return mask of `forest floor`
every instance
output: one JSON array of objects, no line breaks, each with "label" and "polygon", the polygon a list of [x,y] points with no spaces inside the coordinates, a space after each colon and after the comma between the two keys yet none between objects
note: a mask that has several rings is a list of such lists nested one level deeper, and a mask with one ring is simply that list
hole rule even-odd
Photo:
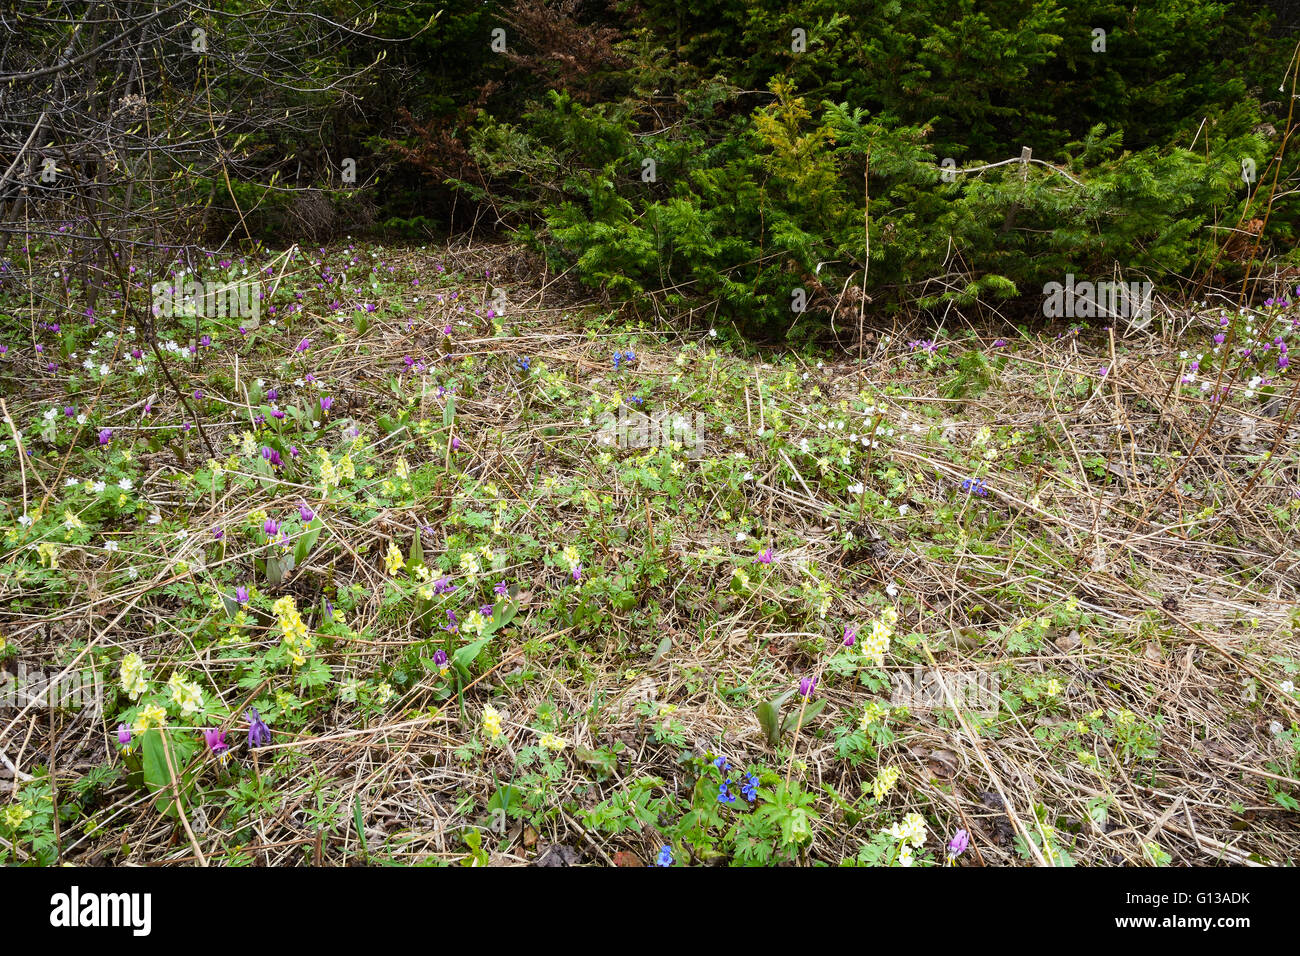
[{"label": "forest floor", "polygon": [[[91,322],[74,287],[58,312],[1,289],[0,672],[0,862],[119,864],[618,864],[1187,865],[1295,863],[1300,847],[1300,602],[1300,432],[1295,369],[1278,360],[1297,339],[1300,306],[1279,302],[1247,313],[1224,301],[1165,311],[1140,334],[1062,326],[1040,331],[877,329],[847,354],[747,346],[728,328],[648,323],[591,302],[508,246],[396,249],[361,243],[244,261],[203,260],[199,278],[261,282],[266,293],[257,327],[226,318],[158,319],[156,352],[140,333],[148,289],[130,312],[101,299]],[[31,699],[34,674],[82,677],[82,701]]]}]

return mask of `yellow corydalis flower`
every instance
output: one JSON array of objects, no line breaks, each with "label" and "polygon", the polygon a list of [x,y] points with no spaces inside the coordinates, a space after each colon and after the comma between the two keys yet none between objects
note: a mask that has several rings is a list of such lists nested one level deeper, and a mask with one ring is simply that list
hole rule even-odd
[{"label": "yellow corydalis flower", "polygon": [[132,730],[137,733],[141,733],[153,727],[161,727],[166,723],[167,713],[165,709],[156,705],[150,705],[141,709],[135,721],[132,726]]},{"label": "yellow corydalis flower", "polygon": [[390,543],[385,558],[385,563],[388,573],[393,576],[397,576],[405,566],[405,560],[401,552],[397,547],[395,543]]},{"label": "yellow corydalis flower", "polygon": [[57,546],[50,542],[42,541],[37,546],[38,557],[42,566],[47,566],[52,570],[58,569],[58,551]]},{"label": "yellow corydalis flower", "polygon": [[502,733],[502,727],[500,715],[492,705],[486,705],[483,713],[482,724],[484,732],[488,735],[491,740],[496,740]]},{"label": "yellow corydalis flower", "polygon": [[130,653],[122,661],[119,678],[120,686],[132,701],[136,701],[147,690],[148,672],[139,654]]},{"label": "yellow corydalis flower", "polygon": [[172,700],[181,710],[183,716],[188,717],[196,713],[202,709],[202,690],[196,682],[186,680],[181,673],[173,673],[167,685],[171,693]]},{"label": "yellow corydalis flower", "polygon": [[283,646],[288,650],[292,662],[295,667],[304,665],[306,659],[305,654],[312,649],[313,644],[306,625],[296,607],[294,600],[291,596],[283,596],[271,605],[282,633]]},{"label": "yellow corydalis flower", "polygon": [[895,788],[900,775],[899,768],[890,766],[881,769],[877,774],[871,786],[871,792],[876,801],[880,802]]},{"label": "yellow corydalis flower", "polygon": [[564,749],[566,745],[565,740],[551,733],[543,734],[539,744],[545,749],[558,752]]}]

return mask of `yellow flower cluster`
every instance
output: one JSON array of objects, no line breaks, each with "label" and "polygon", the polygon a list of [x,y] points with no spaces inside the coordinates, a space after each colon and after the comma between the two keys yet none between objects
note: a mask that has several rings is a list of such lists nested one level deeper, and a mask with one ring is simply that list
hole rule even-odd
[{"label": "yellow flower cluster", "polygon": [[32,811],[23,807],[22,805],[15,803],[7,807],[4,814],[3,820],[6,826],[11,829],[15,829],[19,826],[27,819],[32,816]]},{"label": "yellow flower cluster", "polygon": [[182,713],[185,717],[189,717],[201,710],[203,706],[201,689],[195,681],[188,681],[178,672],[172,675],[167,685],[171,693],[173,703],[180,707]]},{"label": "yellow flower cluster", "polygon": [[331,487],[337,487],[339,483],[339,478],[334,465],[327,452],[324,448],[319,448],[321,480],[323,492],[327,496]]},{"label": "yellow flower cluster", "polygon": [[147,689],[149,673],[139,654],[131,653],[124,658],[121,664],[119,680],[122,689],[132,701],[137,701]]},{"label": "yellow flower cluster", "polygon": [[881,802],[893,789],[896,785],[900,775],[898,767],[889,766],[879,770],[871,786],[871,792],[877,802]]},{"label": "yellow flower cluster", "polygon": [[306,655],[313,647],[312,639],[292,597],[285,596],[276,600],[272,606],[282,633],[283,645],[289,652],[293,666],[302,666],[306,661]]},{"label": "yellow flower cluster", "polygon": [[483,729],[490,739],[495,740],[501,735],[502,731],[501,717],[494,707],[490,705],[486,705],[484,709],[482,721]]},{"label": "yellow flower cluster", "polygon": [[473,552],[467,552],[460,557],[459,566],[461,570],[471,582],[478,576],[481,571],[481,564],[478,557]]},{"label": "yellow flower cluster", "polygon": [[395,543],[390,543],[385,556],[385,565],[387,570],[390,575],[395,576],[399,575],[405,565],[405,560],[400,550]]},{"label": "yellow flower cluster", "polygon": [[45,566],[48,562],[48,567],[52,570],[58,569],[58,551],[57,546],[50,542],[46,541],[41,541],[37,546],[38,557],[42,566]]},{"label": "yellow flower cluster", "polygon": [[546,749],[558,752],[564,749],[566,745],[565,740],[551,733],[543,734],[539,745]]},{"label": "yellow flower cluster", "polygon": [[888,709],[882,706],[873,700],[867,706],[864,711],[860,724],[860,729],[864,731],[868,730],[870,726],[884,717],[888,714]]},{"label": "yellow flower cluster", "polygon": [[141,709],[132,727],[134,733],[141,733],[153,727],[161,727],[166,723],[167,713],[165,709],[156,705],[150,705]]},{"label": "yellow flower cluster", "polygon": [[889,830],[890,835],[899,840],[918,847],[924,844],[927,832],[924,819],[919,813],[908,813],[901,822],[893,824]]},{"label": "yellow flower cluster", "polygon": [[862,644],[863,655],[876,666],[881,667],[884,663],[884,658],[890,647],[891,640],[898,617],[898,613],[893,607],[885,609],[878,620],[873,622],[869,632]]}]

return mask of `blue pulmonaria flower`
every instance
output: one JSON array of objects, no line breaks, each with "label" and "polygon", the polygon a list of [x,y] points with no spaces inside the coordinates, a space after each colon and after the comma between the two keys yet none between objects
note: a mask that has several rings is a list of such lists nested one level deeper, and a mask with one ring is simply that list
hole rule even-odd
[{"label": "blue pulmonaria flower", "polygon": [[665,845],[661,847],[654,864],[659,867],[668,867],[672,865],[674,861],[670,846]]},{"label": "blue pulmonaria flower", "polygon": [[986,497],[988,493],[988,489],[982,479],[968,478],[963,481],[961,487],[964,492],[973,492],[982,497]]},{"label": "blue pulmonaria flower", "polygon": [[619,370],[623,357],[621,352],[615,352],[612,358],[614,370]]},{"label": "blue pulmonaria flower", "polygon": [[530,370],[530,359],[527,357],[522,357],[517,360],[517,365],[520,370],[526,372]]},{"label": "blue pulmonaria flower", "polygon": [[268,726],[261,718],[256,708],[250,708],[246,715],[249,722],[248,741],[249,747],[253,749],[269,744],[271,740],[271,732]]},{"label": "blue pulmonaria flower", "polygon": [[730,767],[728,760],[723,756],[719,756],[712,762],[716,767],[725,774]]},{"label": "blue pulmonaria flower", "polygon": [[741,790],[742,796],[751,804],[755,802],[757,795],[758,778],[752,772],[745,775],[745,780],[742,785]]},{"label": "blue pulmonaria flower", "polygon": [[636,357],[635,352],[631,350],[627,350],[623,355],[624,361],[629,363],[636,362]]},{"label": "blue pulmonaria flower", "polygon": [[736,802],[736,798],[734,794],[730,792],[729,788],[732,784],[732,780],[727,779],[720,785],[717,800],[720,803],[732,804]]}]

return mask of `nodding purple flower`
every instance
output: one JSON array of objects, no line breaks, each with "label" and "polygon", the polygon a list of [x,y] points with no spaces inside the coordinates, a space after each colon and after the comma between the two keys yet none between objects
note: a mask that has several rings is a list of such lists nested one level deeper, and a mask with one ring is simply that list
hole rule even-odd
[{"label": "nodding purple flower", "polygon": [[64,407],[64,413],[65,417],[72,417],[75,415],[76,411],[75,407],[71,406]]},{"label": "nodding purple flower", "polygon": [[255,749],[270,743],[271,739],[271,731],[267,724],[262,720],[256,708],[250,708],[246,716],[249,723],[248,742],[250,748]]},{"label": "nodding purple flower", "polygon": [[443,330],[443,334],[448,337],[452,335],[453,330],[452,325],[449,323],[444,326]]},{"label": "nodding purple flower", "polygon": [[1219,333],[1213,336],[1213,340],[1217,346],[1223,344],[1226,339],[1226,335],[1223,333]]},{"label": "nodding purple flower", "polygon": [[285,416],[285,411],[278,409],[271,409],[271,416],[277,420],[282,420]]},{"label": "nodding purple flower", "polygon": [[272,388],[267,391],[266,397],[269,401],[274,402],[279,399],[279,394],[277,388]]},{"label": "nodding purple flower", "polygon": [[1106,366],[1101,366],[1099,370],[1100,377],[1106,377],[1110,369]]},{"label": "nodding purple flower", "polygon": [[247,605],[249,602],[249,594],[248,590],[245,586],[241,585],[236,587],[235,594],[238,604],[243,605]]},{"label": "nodding purple flower", "polygon": [[499,596],[505,596],[508,592],[509,589],[507,583],[503,581],[495,585],[494,589],[494,593]]},{"label": "nodding purple flower", "polygon": [[572,579],[576,585],[581,579],[582,569],[581,564],[573,567],[571,574]]},{"label": "nodding purple flower", "polygon": [[224,757],[229,749],[225,733],[218,728],[204,729],[202,732],[206,743],[213,756],[220,758]]},{"label": "nodding purple flower", "polygon": [[196,389],[193,394],[193,397],[196,401],[204,399],[204,393],[202,389]]},{"label": "nodding purple flower", "polygon": [[805,698],[809,698],[815,690],[817,682],[817,678],[804,677],[800,679],[799,689],[800,695]]},{"label": "nodding purple flower", "polygon": [[309,338],[304,338],[296,345],[296,353],[306,353],[310,348],[311,344]]},{"label": "nodding purple flower", "polygon": [[101,447],[106,446],[111,442],[113,435],[112,429],[106,428],[102,428],[99,433],[98,440]]},{"label": "nodding purple flower", "polygon": [[274,518],[267,518],[263,527],[265,533],[269,538],[273,538],[279,533],[280,527],[279,523]]},{"label": "nodding purple flower", "polygon": [[492,605],[488,604],[484,604],[479,607],[480,614],[485,618],[491,618],[493,611]]},{"label": "nodding purple flower", "polygon": [[1003,348],[1008,344],[1007,340],[999,338],[993,342],[993,348]]},{"label": "nodding purple flower", "polygon": [[948,845],[948,850],[954,856],[958,856],[967,850],[969,846],[969,834],[963,829],[958,829]]},{"label": "nodding purple flower", "polygon": [[452,592],[457,588],[451,582],[449,578],[443,577],[434,583],[434,593],[437,595],[444,595]]},{"label": "nodding purple flower", "polygon": [[844,630],[843,645],[846,647],[851,647],[855,644],[857,635],[856,630],[849,626],[846,626]]},{"label": "nodding purple flower", "polygon": [[453,436],[451,444],[451,447],[454,452],[459,450],[461,446],[460,438]]},{"label": "nodding purple flower", "polygon": [[210,335],[203,335],[199,341],[199,345],[203,347],[211,347],[212,341]]},{"label": "nodding purple flower", "polygon": [[320,407],[323,413],[328,414],[333,404],[333,400],[332,397],[326,396],[320,399]]},{"label": "nodding purple flower", "polygon": [[299,509],[300,518],[305,524],[311,521],[315,518],[315,513],[306,502],[300,502]]},{"label": "nodding purple flower", "polygon": [[448,657],[444,650],[438,649],[433,656],[433,661],[436,667],[441,671],[447,667],[448,661]]},{"label": "nodding purple flower", "polygon": [[131,743],[132,739],[132,732],[130,726],[123,722],[118,725],[117,730],[117,738],[120,745],[127,748]]},{"label": "nodding purple flower", "polygon": [[757,562],[761,564],[771,564],[774,557],[774,550],[770,547],[760,552],[757,556]]},{"label": "nodding purple flower", "polygon": [[224,530],[219,527],[215,526],[210,530],[214,539],[220,541],[224,536]]}]

